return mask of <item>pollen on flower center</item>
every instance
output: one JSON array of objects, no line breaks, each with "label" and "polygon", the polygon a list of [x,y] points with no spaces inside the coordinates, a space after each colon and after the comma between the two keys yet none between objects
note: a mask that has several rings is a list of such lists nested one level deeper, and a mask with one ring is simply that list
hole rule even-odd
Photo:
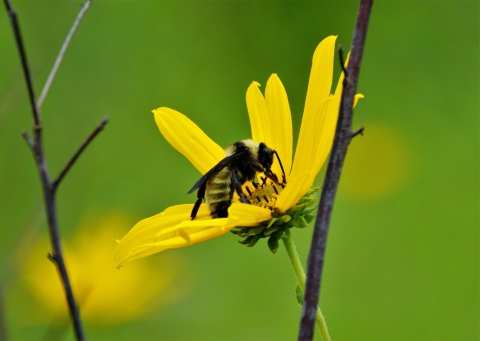
[{"label": "pollen on flower center", "polygon": [[273,211],[278,195],[282,192],[284,188],[284,184],[278,184],[273,181],[268,179],[265,177],[261,177],[261,183],[252,182],[251,187],[248,185],[244,186],[248,194],[246,197],[250,203],[252,205],[268,209]]},{"label": "pollen on flower center", "polygon": [[257,226],[238,226],[229,230],[240,237],[246,238],[239,242],[250,247],[254,246],[260,238],[268,238],[268,246],[274,254],[278,248],[280,239],[289,234],[289,229],[294,227],[299,228],[305,228],[314,219],[317,206],[315,203],[316,193],[321,189],[318,187],[312,187],[298,200],[297,204],[292,207],[284,213],[280,212],[275,206],[276,201],[279,194],[283,189],[282,184],[278,184],[272,181],[263,179],[261,184],[251,184],[256,187],[253,190],[247,186],[243,187],[249,192],[248,198],[251,204],[272,210],[272,218],[261,223]]}]

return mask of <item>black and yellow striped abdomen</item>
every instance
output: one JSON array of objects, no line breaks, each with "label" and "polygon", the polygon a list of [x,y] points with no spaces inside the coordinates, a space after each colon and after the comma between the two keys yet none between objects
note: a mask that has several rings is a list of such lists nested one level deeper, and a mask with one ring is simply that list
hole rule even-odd
[{"label": "black and yellow striped abdomen", "polygon": [[205,200],[210,213],[213,218],[220,218],[228,216],[228,208],[231,204],[232,199],[233,195],[233,186],[231,178],[231,171],[230,167],[225,167],[209,180],[206,185]]}]

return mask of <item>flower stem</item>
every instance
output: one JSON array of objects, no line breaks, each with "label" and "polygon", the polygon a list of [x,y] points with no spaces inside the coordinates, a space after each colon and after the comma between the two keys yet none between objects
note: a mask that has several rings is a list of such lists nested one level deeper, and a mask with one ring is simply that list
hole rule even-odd
[{"label": "flower stem", "polygon": [[[293,240],[288,230],[287,230],[285,235],[282,239],[289,258],[290,262],[292,266],[299,285],[303,293],[305,289],[306,277],[305,272],[303,268]],[[323,341],[331,341],[328,331],[326,323],[322,313],[319,307],[317,307],[316,318],[316,324],[321,334]]]}]

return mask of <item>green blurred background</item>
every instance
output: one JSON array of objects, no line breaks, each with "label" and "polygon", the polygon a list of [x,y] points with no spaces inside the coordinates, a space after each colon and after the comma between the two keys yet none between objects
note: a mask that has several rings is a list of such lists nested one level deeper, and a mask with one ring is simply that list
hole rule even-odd
[{"label": "green blurred background", "polygon": [[[333,340],[479,340],[479,1],[377,1],[373,8],[358,89],[365,97],[356,108],[354,126],[365,125],[365,136],[355,138],[349,150],[331,224],[320,303]],[[105,114],[111,121],[70,172],[58,192],[58,213],[62,235],[69,240],[85,217],[99,217],[114,211],[129,215],[132,224],[173,204],[193,203],[196,198],[185,194],[200,174],[166,142],[157,129],[150,110],[164,105],[186,114],[222,147],[251,136],[244,95],[252,80],[264,85],[271,73],[278,73],[287,91],[293,116],[294,134],[298,136],[313,51],[326,35],[338,35],[337,43],[350,47],[358,2],[202,2],[110,1],[95,0],[76,34],[42,109],[46,155],[52,175],[58,174],[69,157]],[[188,288],[182,297],[139,318],[122,324],[85,325],[88,340],[296,340],[301,309],[294,300],[294,276],[283,248],[273,256],[263,242],[250,249],[238,244],[235,235],[228,235],[193,247],[165,252],[168,257],[181,258],[184,264],[174,286]],[[40,185],[32,157],[19,132],[31,127],[31,117],[18,55],[4,8],[0,20],[0,256],[5,268],[12,263],[12,249],[31,229],[44,229]],[[12,1],[19,17],[38,95],[62,43],[80,8],[80,1]],[[3,302],[9,337],[13,340],[36,340],[44,337],[48,324],[30,322],[24,313],[40,308],[13,265],[7,276]],[[294,236],[303,261],[307,258],[312,229],[296,230]],[[161,261],[163,253],[150,257]],[[69,330],[65,339],[74,339]]]}]

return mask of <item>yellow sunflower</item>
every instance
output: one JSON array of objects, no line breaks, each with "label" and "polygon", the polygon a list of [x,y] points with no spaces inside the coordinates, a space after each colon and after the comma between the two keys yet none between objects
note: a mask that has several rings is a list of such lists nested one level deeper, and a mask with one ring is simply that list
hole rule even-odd
[{"label": "yellow sunflower", "polygon": [[[259,89],[260,84],[253,82],[247,90],[246,99],[251,126],[253,140],[264,143],[278,152],[285,169],[287,184],[279,194],[267,199],[272,199],[273,204],[260,206],[238,203],[234,203],[228,208],[228,218],[211,218],[207,206],[202,204],[195,219],[189,219],[194,204],[175,205],[158,214],[138,222],[119,242],[114,255],[115,262],[119,267],[126,262],[153,254],[167,249],[185,247],[218,237],[237,227],[247,227],[258,226],[269,222],[268,227],[283,213],[291,210],[310,189],[316,176],[327,158],[333,142],[341,95],[342,74],[333,95],[330,94],[332,83],[336,36],[329,36],[321,42],[315,50],[301,127],[294,160],[292,165],[292,148],[293,143],[291,114],[287,96],[282,83],[276,74],[272,74],[267,83],[264,97]],[[153,110],[156,123],[161,133],[171,145],[181,153],[203,174],[207,172],[225,157],[225,151],[205,134],[199,127],[185,116],[172,109],[163,107]],[[276,174],[282,174],[278,162],[273,162],[272,171]],[[356,99],[363,96],[357,94]]]}]

